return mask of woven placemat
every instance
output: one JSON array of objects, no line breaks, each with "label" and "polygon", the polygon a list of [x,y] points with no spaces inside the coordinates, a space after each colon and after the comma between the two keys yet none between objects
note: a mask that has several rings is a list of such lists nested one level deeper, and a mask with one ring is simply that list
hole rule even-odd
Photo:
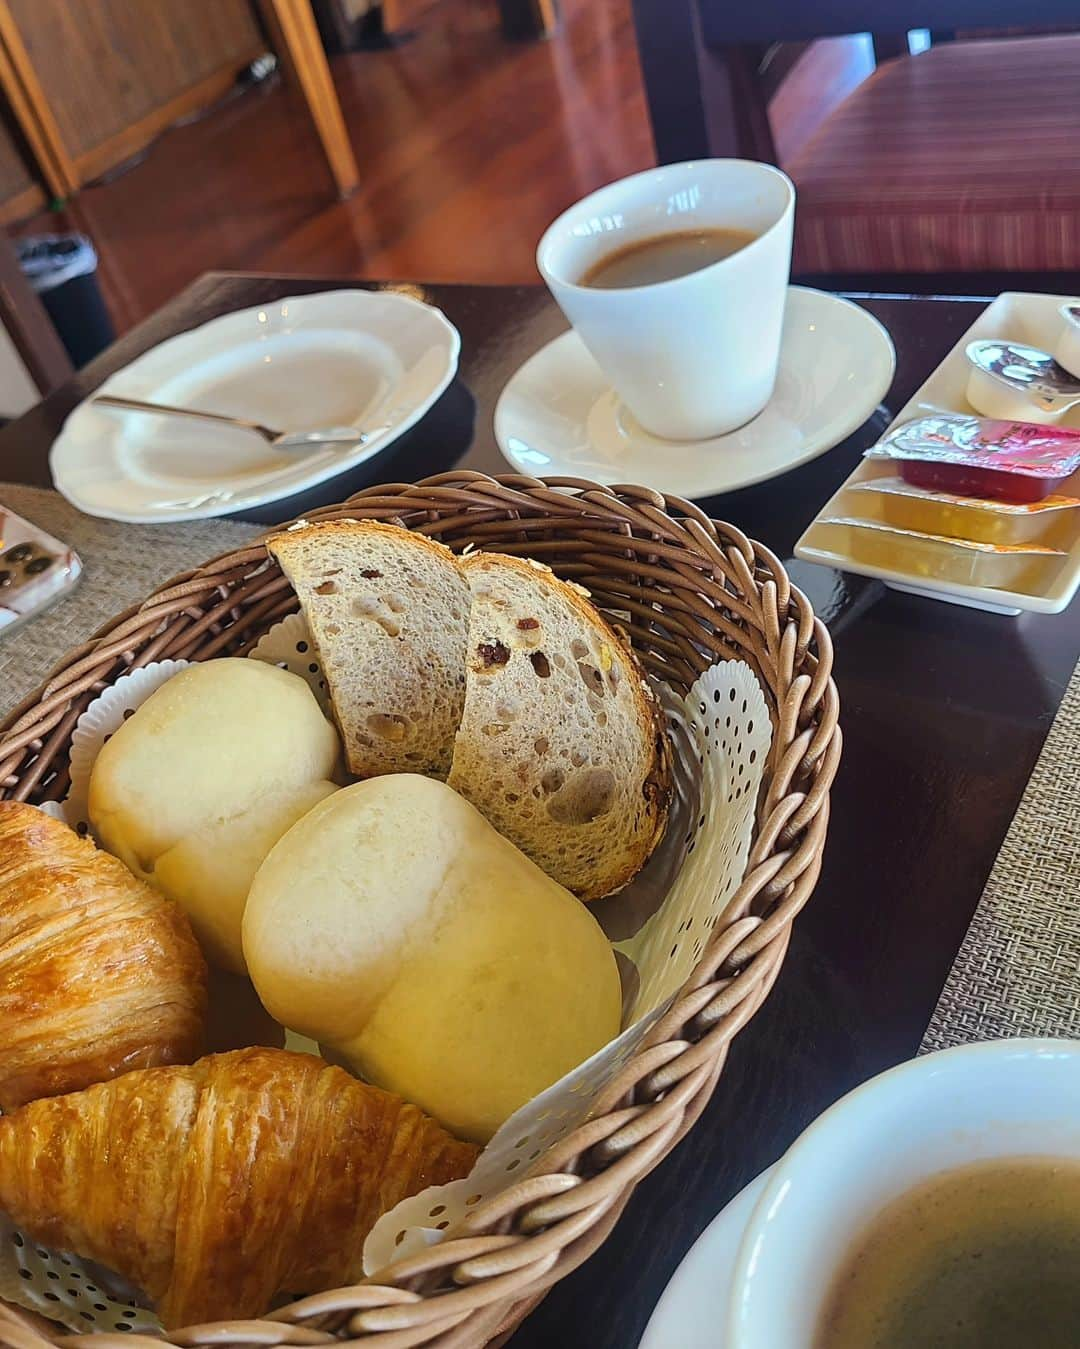
[{"label": "woven placemat", "polygon": [[1080,698],[1080,668],[1078,664],[925,1035],[921,1053],[975,1040],[1036,1035],[1080,1037]]},{"label": "woven placemat", "polygon": [[233,548],[265,530],[265,526],[213,520],[182,524],[141,526],[98,519],[82,514],[55,491],[0,483],[0,503],[77,550],[85,569],[77,587],[38,617],[0,638],[0,717],[35,689],[68,650],[81,644],[114,615],[145,597],[149,592],[173,576]]}]

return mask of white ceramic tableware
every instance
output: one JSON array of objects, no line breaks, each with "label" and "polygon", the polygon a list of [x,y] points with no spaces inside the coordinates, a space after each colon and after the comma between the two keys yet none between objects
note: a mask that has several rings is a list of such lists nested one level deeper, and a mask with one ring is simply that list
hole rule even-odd
[{"label": "white ceramic tableware", "polygon": [[375,457],[418,420],[449,384],[457,367],[461,339],[442,312],[402,292],[341,290],[292,297],[226,315],[158,345],[106,380],[97,392],[218,412],[292,432],[331,425],[350,426],[372,433],[353,447],[331,446],[302,455],[276,449],[246,432],[148,414],[120,414],[85,401],[71,413],[49,453],[55,486],[72,504],[89,514],[142,523],[173,522],[231,513],[285,499]]},{"label": "white ceramic tableware", "polygon": [[726,1349],[814,1349],[818,1324],[833,1278],[854,1243],[883,1206],[931,1176],[978,1161],[1023,1156],[1080,1159],[1080,1042],[1056,1040],[1008,1040],[963,1046],[910,1061],[860,1086],[818,1118],[775,1166],[749,1220],[738,1252],[727,1321]]},{"label": "white ceramic tableware", "polygon": [[640,483],[670,494],[696,499],[736,490],[783,474],[832,448],[859,427],[876,409],[892,381],[896,358],[889,335],[871,314],[851,302],[817,291],[791,286],[788,293],[778,374],[772,398],[757,418],[733,432],[704,441],[663,441],[643,429],[618,397],[575,331],[565,333],[532,356],[507,383],[495,410],[495,435],[502,453],[516,471],[534,475],[563,475],[589,478],[605,484]]},{"label": "white ceramic tableware", "polygon": [[[745,160],[703,160],[648,170],[600,189],[567,210],[545,232],[536,251],[539,270],[561,308],[621,399],[644,430],[663,439],[700,440],[721,436],[752,420],[769,402],[775,382],[790,265],[795,189],[779,169]],[[609,289],[581,285],[582,278],[601,257],[660,234],[733,227],[754,232],[754,241],[733,254],[696,271],[656,284]]]},{"label": "white ceramic tableware", "polygon": [[1080,378],[1080,303],[1074,300],[1070,300],[1060,306],[1059,312],[1063,322],[1063,326],[1054,351],[1055,358],[1062,367],[1075,377]]},{"label": "white ceramic tableware", "polygon": [[732,1279],[739,1248],[746,1225],[771,1173],[771,1169],[759,1175],[731,1200],[702,1233],[681,1262],[656,1305],[638,1349],[724,1349],[723,1328],[732,1291]]}]

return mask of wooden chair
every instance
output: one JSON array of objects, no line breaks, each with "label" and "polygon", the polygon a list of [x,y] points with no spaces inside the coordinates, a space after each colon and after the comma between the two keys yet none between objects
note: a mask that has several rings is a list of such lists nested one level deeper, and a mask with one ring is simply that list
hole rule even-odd
[{"label": "wooden chair", "polygon": [[[879,68],[841,104],[784,166],[799,188],[794,269],[800,275],[878,284],[885,277],[941,281],[970,273],[1071,273],[1080,270],[1080,103],[1072,94],[1080,71],[1080,34],[949,43],[907,56],[907,29],[958,30],[1015,22],[1020,12],[998,0],[770,0],[737,6],[726,0],[634,0],[634,15],[659,161],[732,154],[778,162],[768,115],[769,75],[762,58],[779,42],[805,43],[819,37],[872,31]],[[1021,14],[1025,24],[1076,24],[1075,0],[1028,0]],[[1070,276],[1061,288],[1074,289],[1077,279]]]}]

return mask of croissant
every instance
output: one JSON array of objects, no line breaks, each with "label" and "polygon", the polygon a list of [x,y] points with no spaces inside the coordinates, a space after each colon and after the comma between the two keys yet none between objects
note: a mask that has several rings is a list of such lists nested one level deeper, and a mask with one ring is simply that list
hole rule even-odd
[{"label": "croissant", "polygon": [[132,1069],[193,1060],[201,1052],[206,996],[206,967],[187,919],[180,908],[137,879],[120,862],[33,806],[0,801],[0,1108],[7,1112],[34,1098],[76,1090]]},{"label": "croissant", "polygon": [[362,1241],[378,1217],[410,1194],[468,1174],[478,1149],[454,1139],[418,1108],[364,1083],[312,1056],[274,1049],[254,1048],[205,1057],[193,1066],[137,1071],[70,1096],[34,1102],[0,1121],[0,1207],[35,1240],[99,1261],[138,1285],[153,1299],[165,1328],[265,1313],[278,1294],[320,1291],[362,1278]]}]

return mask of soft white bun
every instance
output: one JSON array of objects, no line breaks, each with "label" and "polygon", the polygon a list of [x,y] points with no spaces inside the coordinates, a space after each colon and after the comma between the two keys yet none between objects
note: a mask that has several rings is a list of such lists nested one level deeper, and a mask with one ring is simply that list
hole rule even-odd
[{"label": "soft white bun", "polygon": [[185,905],[211,957],[235,969],[243,969],[239,930],[241,895],[268,849],[300,815],[334,788],[330,782],[339,754],[338,737],[303,678],[263,662],[244,658],[224,658],[188,666],[153,693],[102,747],[91,772],[88,806],[91,823],[101,843],[136,873]]},{"label": "soft white bun", "polygon": [[620,983],[612,949],[589,911],[491,827],[475,808],[439,781],[416,775],[386,775],[348,787],[313,807],[271,850],[251,885],[242,927],[247,968],[266,1007],[277,1020],[334,1048],[367,1078],[419,1104],[461,1137],[485,1141],[511,1113],[617,1035],[620,1022]]},{"label": "soft white bun", "polygon": [[262,861],[285,832],[312,807],[338,789],[334,783],[322,780],[257,798],[246,811],[227,819],[214,821],[186,836],[158,859],[152,876],[156,886],[184,907],[207,958],[222,967],[243,974],[246,969],[242,952],[241,923],[250,885]]}]

